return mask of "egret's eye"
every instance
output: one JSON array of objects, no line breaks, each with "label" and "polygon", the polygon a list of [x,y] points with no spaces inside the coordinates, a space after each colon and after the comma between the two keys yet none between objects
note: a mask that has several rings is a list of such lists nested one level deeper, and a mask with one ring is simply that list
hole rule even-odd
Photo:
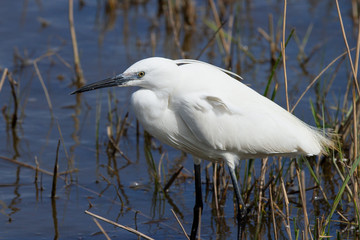
[{"label": "egret's eye", "polygon": [[141,78],[145,76],[145,72],[143,71],[139,71],[141,72],[138,72],[137,76],[140,78]]}]

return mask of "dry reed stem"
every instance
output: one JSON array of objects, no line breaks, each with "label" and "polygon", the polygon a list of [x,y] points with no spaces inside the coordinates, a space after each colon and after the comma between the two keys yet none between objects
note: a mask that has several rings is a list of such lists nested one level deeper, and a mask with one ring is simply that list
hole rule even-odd
[{"label": "dry reed stem", "polygon": [[304,231],[305,229],[304,236],[305,238],[302,239],[308,240],[309,230],[308,232],[309,226],[309,221],[307,211],[306,198],[305,181],[304,172],[299,170],[298,165],[296,171],[298,181],[300,197],[301,199],[303,212],[304,218],[304,226],[305,224]]},{"label": "dry reed stem", "polygon": [[282,176],[280,178],[282,191],[283,193],[283,199],[285,203],[286,214],[286,218],[285,227],[287,233],[290,240],[292,240],[291,228],[290,219],[289,205],[289,201],[285,186]]},{"label": "dry reed stem", "polygon": [[[353,88],[352,92],[353,94],[353,99],[352,97],[353,105],[353,126],[354,132],[353,136],[354,140],[353,142],[354,148],[353,156],[354,162],[357,157],[358,153],[358,133],[357,116],[356,99],[356,95],[354,87]],[[354,184],[354,195],[353,200],[354,198],[354,203],[358,205],[357,208],[358,210],[359,208],[359,198],[355,196],[358,196],[358,184]],[[360,170],[360,166],[358,166],[355,171],[354,174],[358,175],[357,174],[359,168]],[[357,217],[356,219],[358,219]]]},{"label": "dry reed stem", "polygon": [[281,183],[281,186],[284,198],[285,206],[286,213],[284,214],[276,203],[274,203],[275,208],[276,208],[282,217],[283,218],[283,222],[285,227],[285,229],[288,235],[288,239],[292,240],[291,228],[290,226],[289,207],[288,208],[289,202],[286,191],[284,183],[282,178],[280,179]]},{"label": "dry reed stem", "polygon": [[121,156],[127,161],[127,164],[131,164],[132,162],[120,149],[115,142],[115,141],[112,134],[112,130],[111,126],[108,126],[107,129],[107,134],[110,141],[110,142],[116,151],[118,151]]},{"label": "dry reed stem", "polygon": [[[172,208],[171,210],[174,216],[182,230],[185,236],[188,240],[190,240],[190,239],[184,228],[182,224],[178,218],[176,214]],[[198,230],[200,230],[199,228]],[[201,213],[201,210],[200,211]]]},{"label": "dry reed stem", "polygon": [[[230,16],[228,18],[228,34],[227,32],[228,39],[228,43],[227,41],[228,46],[227,47],[229,52],[227,57],[229,58],[226,60],[230,61],[226,64],[230,64],[231,63],[230,59],[231,61],[231,52],[230,54],[231,49],[231,45],[233,30],[234,21],[234,17],[233,13],[232,8],[233,5],[231,3],[230,7],[231,5]],[[231,67],[230,65],[227,67]]]},{"label": "dry reed stem", "polygon": [[[4,156],[0,156],[0,159],[2,159],[18,165],[22,167],[24,167],[35,171],[36,172],[41,172],[47,175],[52,176],[53,176],[53,173],[49,171],[39,168],[39,165],[37,161],[37,158],[35,158],[35,167],[29,164],[23,162],[17,161],[19,160],[9,158]],[[60,177],[62,175],[68,174],[73,172],[77,172],[78,170],[76,169],[72,169],[74,170],[62,172],[58,173],[58,177]]]},{"label": "dry reed stem", "polygon": [[116,140],[116,142],[119,142],[121,138],[124,134],[127,121],[128,120],[129,112],[127,111],[124,118],[123,118],[120,128],[117,132],[118,132]]},{"label": "dry reed stem", "polygon": [[213,186],[214,190],[213,192],[215,200],[215,205],[216,209],[217,217],[220,217],[219,207],[218,200],[218,196],[217,179],[217,169],[218,163],[215,163],[213,169],[214,167],[213,176]]},{"label": "dry reed stem", "polygon": [[3,84],[4,84],[5,78],[7,74],[8,70],[9,69],[5,68],[2,75],[0,82],[0,92],[1,92]]},{"label": "dry reed stem", "polygon": [[110,238],[105,231],[101,225],[97,220],[97,219],[93,217],[92,220],[93,218],[93,220],[100,230],[104,235],[107,240],[110,240]]},{"label": "dry reed stem", "polygon": [[231,36],[229,33],[229,42],[226,41],[224,32],[223,28],[219,27],[222,25],[220,19],[217,9],[213,0],[209,0],[209,3],[214,16],[215,22],[217,26],[220,30],[219,31],[220,41],[221,41],[225,51],[226,55],[226,63],[227,67],[229,67],[230,59],[230,54],[231,40]]},{"label": "dry reed stem", "polygon": [[[222,26],[221,25],[221,23],[219,15],[217,11],[217,9],[213,0],[209,0],[209,3],[214,16],[215,22],[218,27]],[[227,55],[230,53],[230,47],[229,47],[227,42],[226,41],[223,29],[221,28],[220,27],[219,36],[220,34],[220,39],[224,47],[224,49]]]},{"label": "dry reed stem", "polygon": [[270,42],[272,41],[270,35],[262,28],[260,27],[256,30],[260,33],[259,34],[263,36],[263,39],[264,37],[266,41]]},{"label": "dry reed stem", "polygon": [[130,232],[135,234],[146,239],[150,240],[154,240],[154,239],[132,228],[127,226],[122,225],[110,220],[93,213],[86,210],[85,209],[85,213],[91,216],[101,220],[105,222],[109,223],[115,226],[123,229]]},{"label": "dry reed stem", "polygon": [[327,65],[312,81],[306,88],[299,98],[298,99],[292,108],[290,112],[293,112],[301,100],[308,91],[316,82],[327,70],[330,67],[338,60],[347,54],[347,52],[344,52],[338,56]]},{"label": "dry reed stem", "polygon": [[358,30],[357,28],[358,34],[357,38],[356,51],[357,49],[355,56],[355,73],[357,77],[358,69],[359,62],[360,48],[360,24],[358,24]]},{"label": "dry reed stem", "polygon": [[110,142],[115,149],[115,150],[119,152],[121,156],[127,160],[127,164],[131,164],[133,162],[120,150],[121,149],[117,146],[120,141],[122,135],[123,136],[125,130],[125,126],[128,118],[129,113],[128,111],[123,119],[121,124],[120,125],[121,120],[119,119],[118,123],[116,125],[116,135],[114,139],[114,137],[112,129],[112,125],[107,127],[107,132]]},{"label": "dry reed stem", "polygon": [[262,217],[261,213],[262,211],[262,198],[264,190],[265,178],[266,173],[267,169],[267,166],[268,158],[263,158],[265,159],[262,159],[261,171],[260,176],[259,191],[259,195],[258,200],[259,198],[258,205],[258,212],[257,221],[257,225],[260,226],[260,222]]},{"label": "dry reed stem", "polygon": [[[359,60],[360,46],[360,25],[358,21],[358,32],[356,49],[355,60],[355,74],[357,77],[358,71]],[[356,184],[354,184],[354,188],[355,196],[358,196],[358,185]],[[357,126],[357,122],[356,124],[355,121],[357,117],[358,114],[354,111],[353,115],[354,121],[354,127]],[[358,210],[360,206],[360,199],[358,198],[354,198],[354,202],[358,205]],[[354,155],[354,159],[358,158],[357,157],[357,144],[354,143],[355,147],[354,148],[356,151]],[[353,99],[354,110],[357,109],[356,103],[354,97]],[[360,170],[360,166],[358,166],[357,171],[356,169],[355,174],[357,174]],[[357,134],[357,129],[354,129],[354,134]],[[357,141],[358,141],[358,139],[356,139]],[[353,95],[354,96],[354,92]]]},{"label": "dry reed stem", "polygon": [[285,93],[286,101],[287,111],[290,111],[289,101],[288,92],[288,85],[286,69],[286,61],[285,50],[285,46],[282,42],[281,45],[281,47],[283,59],[284,78],[285,88]]},{"label": "dry reed stem", "polygon": [[168,4],[169,18],[171,26],[173,30],[175,44],[176,44],[180,52],[181,58],[185,58],[185,54],[182,49],[180,43],[179,38],[175,24],[173,16],[172,6],[171,4],[171,0],[168,0]]},{"label": "dry reed stem", "polygon": [[[344,143],[348,135],[350,135],[351,128],[352,118],[348,117],[345,121],[345,123],[341,124],[339,128],[338,132],[341,133],[342,140]],[[358,98],[356,102],[356,108],[359,109],[360,107],[360,98]],[[354,112],[353,109],[351,109],[349,114],[347,115],[349,116],[353,116]],[[359,117],[359,110],[357,113],[358,116],[356,117]],[[345,106],[344,107],[345,109]]]},{"label": "dry reed stem", "polygon": [[53,108],[48,91],[46,86],[44,82],[41,74],[37,65],[37,61],[34,61],[33,63],[35,70],[40,82],[44,92],[49,108],[49,109],[51,113],[52,118],[53,116]]},{"label": "dry reed stem", "polygon": [[53,174],[52,172],[39,168],[38,168],[26,163],[18,161],[19,160],[9,158],[4,156],[0,156],[0,159],[2,159],[18,165],[24,167],[40,172],[41,172],[50,176],[54,175]]},{"label": "dry reed stem", "polygon": [[265,39],[265,40],[269,42],[270,50],[271,64],[275,63],[277,58],[276,55],[276,51],[277,51],[275,35],[273,20],[273,15],[271,14],[270,13],[268,17],[269,27],[269,33],[268,33],[263,29],[260,26],[257,30]]},{"label": "dry reed stem", "polygon": [[271,211],[272,219],[273,223],[274,237],[277,240],[278,238],[277,232],[277,228],[276,224],[275,215],[274,204],[272,194],[272,188],[270,183],[269,188],[270,201]]},{"label": "dry reed stem", "polygon": [[286,19],[287,3],[287,0],[284,0],[284,6],[283,21],[283,25],[282,40],[281,47],[283,63],[284,76],[285,90],[286,101],[287,107],[287,111],[291,110],[290,109],[289,105],[288,88],[287,76],[286,67],[286,62],[285,47],[286,38],[285,40]]},{"label": "dry reed stem", "polygon": [[[224,185],[222,193],[222,196],[220,196],[220,204],[223,205],[224,205],[226,200],[228,188],[229,186],[229,181],[226,181],[226,183]],[[224,177],[225,179],[225,176]]]},{"label": "dry reed stem", "polygon": [[276,202],[272,201],[272,202],[274,209],[275,209],[277,210],[273,212],[276,213],[278,216],[279,214],[281,218],[286,219],[286,216],[282,211]]},{"label": "dry reed stem", "polygon": [[[359,128],[357,121],[358,121],[357,116],[357,102],[356,104],[357,98],[355,88],[356,86],[356,89],[359,96],[360,92],[359,87],[357,79],[358,67],[359,58],[360,44],[360,26],[358,23],[358,32],[356,49],[355,60],[355,67],[354,67],[352,62],[352,58],[345,31],[343,24],[341,13],[339,5],[338,0],[336,0],[336,5],[342,32],[348,55],[349,60],[353,74],[353,80],[352,97],[353,113],[352,111],[353,117],[353,153],[353,160],[357,159],[358,153],[358,126]],[[358,185],[354,183],[354,195],[353,199],[355,204],[357,205],[357,209],[359,209],[359,205],[358,190]],[[355,170],[354,174],[358,174],[357,173],[360,168],[360,166],[359,165]],[[356,219],[358,220],[358,216]]]},{"label": "dry reed stem", "polygon": [[67,68],[72,69],[71,65],[62,57],[57,53],[55,51],[54,55],[59,59],[59,61],[63,63]]},{"label": "dry reed stem", "polygon": [[[357,128],[358,130],[356,115],[356,110],[357,112],[356,105],[356,96],[355,87],[356,87],[358,95],[360,94],[360,91],[357,79],[357,68],[356,66],[356,71],[353,63],[352,58],[345,31],[343,24],[342,17],[339,5],[338,0],[336,0],[337,11],[338,13],[341,28],[345,45],[346,45],[347,52],[353,75],[353,83],[354,85],[352,93],[353,107],[353,127],[354,133],[353,137],[354,147],[353,158],[356,159],[358,154],[357,152],[358,150],[358,139]],[[360,51],[359,47],[356,51]],[[358,53],[355,55],[358,56]],[[358,62],[358,60],[355,61]]]},{"label": "dry reed stem", "polygon": [[[345,178],[341,171],[336,162],[334,158],[333,163],[337,172],[339,176],[343,183],[345,180],[346,176],[345,174]],[[347,185],[345,186],[347,191],[349,192],[347,193],[351,196],[349,197],[354,197],[354,195],[349,186],[350,185]],[[342,166],[343,165],[342,167],[346,168],[345,169],[349,166],[346,166],[343,162]],[[346,174],[348,174],[348,171],[346,171]],[[340,163],[342,163],[341,161]]]},{"label": "dry reed stem", "polygon": [[[357,93],[360,94],[360,91],[357,79],[356,71],[355,70],[352,59],[350,50],[347,39],[343,23],[342,18],[342,17],[339,5],[338,0],[336,0],[336,4],[339,18],[341,28],[343,36],[344,42],[346,46],[347,51],[349,60],[351,67],[353,75],[354,81],[355,87],[356,85]],[[360,51],[360,49],[357,49],[357,51]]]},{"label": "dry reed stem", "polygon": [[201,49],[201,50],[195,59],[198,60],[209,46],[211,45],[213,41],[216,37],[216,36],[223,27],[225,25],[226,21],[225,20],[222,24],[221,22],[221,26],[219,26],[215,32],[214,32],[212,36],[208,41],[204,48]]},{"label": "dry reed stem", "polygon": [[78,85],[82,86],[85,82],[84,81],[83,72],[81,67],[77,44],[75,28],[74,24],[73,11],[73,0],[69,0],[69,14],[68,14],[70,29],[71,38],[72,42],[74,59],[75,68],[75,72],[77,77],[77,81]]}]

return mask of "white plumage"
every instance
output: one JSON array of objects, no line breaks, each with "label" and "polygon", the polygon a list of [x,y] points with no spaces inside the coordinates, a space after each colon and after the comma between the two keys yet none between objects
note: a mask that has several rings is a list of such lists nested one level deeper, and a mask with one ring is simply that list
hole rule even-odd
[{"label": "white plumage", "polygon": [[[111,78],[85,86],[73,93],[78,93],[104,87],[119,86],[136,86],[141,88],[132,94],[131,104],[137,118],[145,130],[162,142],[191,154],[195,156],[195,165],[199,164],[199,158],[217,162],[224,160],[229,167],[230,173],[238,203],[243,205],[235,174],[234,169],[240,159],[275,156],[317,155],[325,151],[325,147],[332,147],[333,142],[320,131],[306,124],[290,113],[232,77],[240,77],[234,73],[206,63],[194,60],[173,60],[162,58],[147,58],[134,64],[123,73]],[[197,200],[197,206],[203,203]]]},{"label": "white plumage", "polygon": [[132,95],[131,103],[138,120],[149,133],[163,142],[203,159],[217,161],[224,158],[224,154],[232,154],[241,159],[263,157],[273,155],[289,156],[304,155],[317,155],[324,151],[324,147],[331,145],[331,141],[318,130],[309,126],[276,104],[212,65],[192,60],[171,60],[160,58],[150,58],[138,62],[125,71],[125,75],[141,71],[145,71],[144,82],[135,80],[128,84],[143,87]]}]

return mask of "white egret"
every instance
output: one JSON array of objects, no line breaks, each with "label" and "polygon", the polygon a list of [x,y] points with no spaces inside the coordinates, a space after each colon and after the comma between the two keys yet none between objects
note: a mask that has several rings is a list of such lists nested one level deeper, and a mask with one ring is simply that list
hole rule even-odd
[{"label": "white egret", "polygon": [[[194,209],[194,220],[196,216],[197,210],[202,207],[200,175],[200,158],[214,162],[224,161],[228,167],[233,184],[238,206],[246,207],[241,197],[234,170],[240,159],[259,158],[270,156],[278,156],[317,155],[325,151],[325,147],[332,147],[332,141],[320,131],[306,124],[280,106],[233,78],[236,74],[212,65],[200,61],[186,59],[176,60],[154,57],[136,62],[123,73],[107,79],[87,85],[73,92],[72,94],[108,87],[117,86],[121,87],[134,86],[141,88],[132,94],[131,104],[137,118],[145,130],[162,142],[194,156],[196,195],[196,205]],[[196,235],[197,225],[194,233],[191,233]]]}]

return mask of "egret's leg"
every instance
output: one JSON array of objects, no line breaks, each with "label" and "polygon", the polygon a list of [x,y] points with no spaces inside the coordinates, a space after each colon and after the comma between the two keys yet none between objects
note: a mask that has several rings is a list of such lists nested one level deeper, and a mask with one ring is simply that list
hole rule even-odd
[{"label": "egret's leg", "polygon": [[200,161],[197,162],[199,163],[195,162],[194,166],[195,176],[195,193],[196,199],[194,208],[193,219],[190,238],[191,240],[195,240],[198,230],[201,215],[203,206],[202,198],[201,179],[201,168]]},{"label": "egret's leg", "polygon": [[202,195],[201,176],[201,165],[199,164],[194,164],[195,176],[195,187],[196,201],[196,205],[200,207],[202,210],[203,206]]},{"label": "egret's leg", "polygon": [[[238,214],[238,218],[239,222],[245,221],[244,220],[246,213],[247,215],[246,207],[241,195],[235,173],[235,169],[230,166],[228,166],[231,178],[233,184],[234,192],[236,196]],[[242,208],[240,210],[240,206],[241,204]]]}]

